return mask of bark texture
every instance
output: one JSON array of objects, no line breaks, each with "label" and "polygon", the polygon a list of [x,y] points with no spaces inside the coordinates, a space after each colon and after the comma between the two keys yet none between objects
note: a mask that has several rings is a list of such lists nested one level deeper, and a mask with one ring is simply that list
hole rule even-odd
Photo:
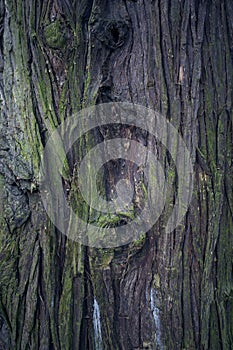
[{"label": "bark texture", "polygon": [[[100,0],[28,0],[0,0],[0,192],[1,196],[0,209],[1,216],[0,237],[0,349],[32,350],[98,349],[93,325],[94,297],[98,302],[101,320],[102,349],[216,349],[229,350],[233,348],[233,221],[232,164],[233,160],[232,115],[233,75],[233,3],[229,0],[202,1],[198,0]],[[77,193],[77,164],[91,147],[113,133],[127,136],[144,144],[151,144],[158,154],[171,188],[164,213],[154,227],[142,238],[123,247],[112,249],[94,249],[70,241],[53,226],[47,217],[41,202],[38,184],[38,175],[41,153],[52,131],[64,120],[82,108],[98,103],[112,101],[127,101],[147,106],[160,112],[180,131],[191,153],[195,171],[195,179],[192,203],[181,225],[172,233],[166,234],[164,228],[170,213],[169,204],[173,203],[177,187],[176,168],[165,149],[141,130],[121,129],[105,129],[90,133],[68,155],[68,174],[64,181],[73,206],[85,216],[90,212]],[[108,198],[122,170],[130,179],[135,169],[133,165],[118,161],[109,163],[105,170],[106,183],[101,184]],[[134,191],[135,211],[143,199],[143,188],[140,181],[142,174],[138,172]]]}]

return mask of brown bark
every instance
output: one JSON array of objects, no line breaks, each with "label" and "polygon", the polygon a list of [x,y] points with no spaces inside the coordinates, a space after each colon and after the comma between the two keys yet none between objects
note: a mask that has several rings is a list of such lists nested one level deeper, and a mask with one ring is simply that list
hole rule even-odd
[{"label": "brown bark", "polygon": [[[233,25],[233,6],[231,0],[217,1],[171,0],[155,1],[115,1],[66,0],[22,1],[0,0],[0,89],[1,93],[0,162],[1,223],[0,266],[0,349],[95,349],[93,318],[93,305],[95,297],[100,307],[102,342],[104,349],[233,349],[233,288],[232,277],[233,235],[232,157]],[[195,180],[192,202],[182,224],[171,233],[166,233],[164,228],[171,212],[167,209],[143,240],[113,249],[99,249],[83,246],[68,239],[53,226],[47,217],[42,205],[38,183],[39,164],[42,151],[53,129],[72,114],[89,105],[112,101],[125,101],[143,105],[159,111],[179,130],[191,154],[195,171]],[[67,183],[73,205],[86,214],[86,206],[76,197],[77,187],[76,166],[88,149],[111,133],[126,134],[143,144],[151,145],[157,152],[171,187],[167,204],[172,204],[177,186],[175,165],[165,148],[141,130],[126,128],[90,133],[69,154],[69,177]],[[108,198],[122,170],[122,162],[110,162],[105,170],[104,189]],[[130,178],[136,168],[131,164],[126,164],[125,173]],[[153,312],[153,300],[160,320],[155,324]]]}]

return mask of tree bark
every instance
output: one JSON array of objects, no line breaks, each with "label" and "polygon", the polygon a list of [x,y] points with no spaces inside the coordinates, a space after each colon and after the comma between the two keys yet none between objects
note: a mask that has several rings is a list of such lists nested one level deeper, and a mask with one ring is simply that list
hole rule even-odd
[{"label": "tree bark", "polygon": [[[218,1],[170,0],[157,1],[131,0],[98,1],[86,0],[64,0],[24,1],[0,0],[0,91],[1,95],[0,134],[0,192],[1,196],[0,257],[0,349],[57,349],[204,349],[218,349],[229,350],[233,348],[233,221],[232,164],[233,159],[232,120],[233,62],[233,3],[229,0]],[[68,153],[69,175],[64,180],[73,206],[85,216],[89,210],[78,194],[77,165],[91,147],[109,137],[109,133],[124,134],[142,144],[152,145],[158,154],[170,187],[166,209],[152,229],[140,239],[121,247],[106,249],[88,247],[72,241],[56,229],[47,216],[40,197],[39,170],[42,152],[53,130],[60,124],[81,109],[94,104],[113,102],[129,102],[149,107],[165,116],[181,134],[190,152],[194,166],[195,178],[191,205],[182,223],[170,234],[163,230],[170,214],[169,204],[173,204],[177,183],[175,164],[164,147],[150,138],[148,133],[131,128],[99,130],[88,134]],[[108,199],[123,168],[122,161],[111,161],[104,169],[105,178],[102,187]],[[97,344],[94,320],[98,315],[96,303],[99,307],[102,340]],[[131,178],[135,170],[134,165],[126,163],[124,174]],[[134,188],[134,196],[143,192],[141,185]]]}]

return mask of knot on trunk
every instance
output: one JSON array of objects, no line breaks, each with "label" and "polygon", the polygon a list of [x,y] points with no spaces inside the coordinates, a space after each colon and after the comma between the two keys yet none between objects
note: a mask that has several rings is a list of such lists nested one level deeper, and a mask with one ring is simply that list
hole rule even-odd
[{"label": "knot on trunk", "polygon": [[128,24],[123,21],[119,20],[107,20],[99,22],[98,27],[94,29],[95,36],[109,48],[114,49],[121,47],[125,42],[127,38],[129,32],[129,28]]}]

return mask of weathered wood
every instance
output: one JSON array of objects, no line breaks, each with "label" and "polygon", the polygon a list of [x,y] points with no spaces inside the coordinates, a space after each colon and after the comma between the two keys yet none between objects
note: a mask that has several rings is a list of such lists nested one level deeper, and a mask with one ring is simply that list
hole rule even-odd
[{"label": "weathered wood", "polygon": [[[103,348],[108,349],[233,349],[233,284],[232,267],[233,247],[232,222],[233,216],[232,175],[233,145],[232,136],[233,46],[233,6],[230,0],[219,1],[169,0],[157,1],[107,0],[64,0],[24,1],[0,0],[0,190],[1,197],[0,258],[0,349],[94,349],[93,302],[95,295],[100,308]],[[165,233],[164,227],[170,214],[169,206],[173,201],[177,185],[175,165],[165,148],[141,130],[123,128],[103,129],[89,134],[68,154],[69,172],[65,180],[73,206],[88,217],[89,212],[77,192],[77,164],[94,144],[113,134],[128,136],[156,150],[170,184],[170,190],[165,211],[155,226],[141,239],[126,246],[113,249],[94,249],[69,240],[54,227],[46,216],[40,197],[38,178],[41,153],[52,131],[64,120],[82,108],[99,103],[112,101],[127,101],[146,106],[158,111],[176,127],[184,138],[195,165],[195,180],[192,202],[183,222],[173,233]],[[109,162],[105,170],[106,181],[102,184],[105,195],[109,198],[123,167],[122,162]],[[155,297],[159,311],[160,325],[154,323],[152,304]],[[124,164],[124,171],[130,179],[135,169],[131,164]]]}]

